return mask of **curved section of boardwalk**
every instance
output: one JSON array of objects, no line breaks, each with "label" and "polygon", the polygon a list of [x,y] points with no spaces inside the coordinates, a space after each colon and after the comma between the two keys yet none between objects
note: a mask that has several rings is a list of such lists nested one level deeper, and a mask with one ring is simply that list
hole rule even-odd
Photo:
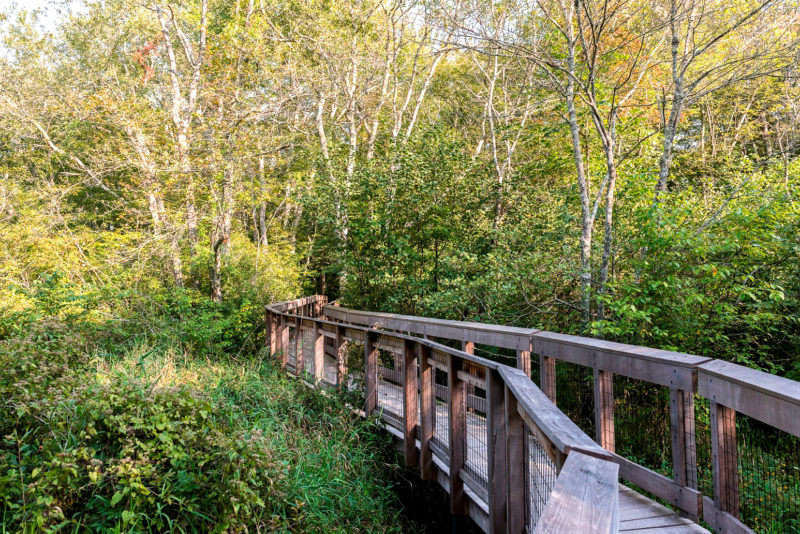
[{"label": "curved section of boardwalk", "polygon": [[[436,479],[449,492],[453,514],[469,514],[485,532],[658,532],[695,533],[708,532],[696,523],[700,516],[719,532],[753,532],[738,519],[738,501],[732,489],[736,484],[734,408],[794,435],[799,435],[800,384],[705,358],[534,330],[356,311],[327,305],[324,297],[316,296],[267,307],[267,323],[271,350],[291,373],[304,377],[311,384],[363,393],[364,413],[380,415],[400,443],[408,466],[418,466],[424,479]],[[670,387],[674,476],[671,480],[614,453],[612,372]],[[595,368],[596,443],[555,407],[555,359],[579,363]],[[703,496],[697,489],[697,463],[693,455],[695,434],[693,395],[710,393],[715,496]],[[519,370],[472,355],[474,343],[516,349]],[[539,353],[541,387],[530,381],[530,353]],[[621,478],[672,505],[670,509],[618,482]],[[776,399],[767,414],[741,400],[760,400]],[[464,350],[457,350],[437,342],[460,341]],[[775,397],[774,387],[781,387],[779,398]]]}]

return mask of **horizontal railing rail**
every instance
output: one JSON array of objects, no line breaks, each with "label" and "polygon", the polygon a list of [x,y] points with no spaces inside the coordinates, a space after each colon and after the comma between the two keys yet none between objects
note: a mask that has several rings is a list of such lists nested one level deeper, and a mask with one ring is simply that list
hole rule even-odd
[{"label": "horizontal railing rail", "polygon": [[[384,418],[387,428],[401,440],[407,466],[418,466],[423,479],[436,479],[450,494],[450,510],[455,515],[468,514],[485,532],[575,532],[576,524],[581,532],[616,532],[618,507],[618,467],[613,458],[552,404],[523,371],[423,338],[404,333],[331,320],[320,316],[322,300],[303,299],[266,307],[267,337],[271,349],[284,367],[314,383],[362,394],[365,415],[377,414]],[[565,520],[550,504],[576,498],[575,484],[598,489],[581,500],[580,524]],[[354,346],[364,345],[358,368],[352,368]],[[325,353],[334,357],[333,366],[325,367]],[[332,340],[332,350],[326,350],[326,340]]]},{"label": "horizontal railing rail", "polygon": [[[468,351],[472,342],[517,350],[517,367],[531,375],[531,357],[538,354],[539,386],[551,401],[557,402],[556,361],[592,369],[595,439],[609,452],[615,453],[618,445],[615,425],[614,375],[667,389],[669,398],[669,430],[672,473],[670,477],[616,454],[612,458],[619,466],[621,477],[678,508],[683,514],[696,520],[702,518],[720,532],[751,532],[756,525],[755,518],[747,527],[740,519],[739,487],[744,485],[737,457],[735,428],[737,412],[795,437],[800,437],[800,383],[734,364],[700,356],[537,330],[355,310],[327,304],[322,313],[338,320],[462,342]],[[710,441],[709,466],[700,466],[711,471],[711,496],[700,492],[698,473],[698,438],[696,397],[712,402],[707,421],[709,436],[701,435],[702,442]],[[799,506],[800,496],[784,499],[788,506]],[[795,492],[800,491],[800,475],[791,478]],[[780,479],[764,484],[776,487]],[[796,474],[800,466],[792,466]]]}]

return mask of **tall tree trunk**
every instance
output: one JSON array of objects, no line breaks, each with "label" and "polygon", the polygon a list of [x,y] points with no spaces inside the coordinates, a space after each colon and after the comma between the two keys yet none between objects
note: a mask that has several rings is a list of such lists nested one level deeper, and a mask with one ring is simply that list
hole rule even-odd
[{"label": "tall tree trunk", "polygon": [[594,219],[591,207],[589,185],[586,178],[580,136],[580,131],[575,103],[575,83],[574,79],[576,71],[575,56],[575,39],[572,33],[572,25],[571,20],[568,26],[570,30],[568,37],[568,69],[566,89],[566,101],[568,112],[568,119],[573,149],[573,154],[580,194],[582,218],[581,222],[580,253],[581,262],[580,271],[580,308],[584,327],[591,321],[591,314],[592,264],[591,265],[592,239]]},{"label": "tall tree trunk", "polygon": [[606,147],[607,182],[605,200],[604,227],[603,252],[602,255],[598,287],[598,291],[601,296],[597,304],[597,312],[598,320],[602,321],[606,319],[605,312],[605,304],[602,298],[606,294],[609,277],[609,268],[611,260],[613,256],[613,212],[615,200],[615,187],[617,176],[617,171],[615,157],[615,127],[612,125],[610,133],[610,146]]},{"label": "tall tree trunk", "polygon": [[229,253],[232,216],[234,207],[233,190],[233,170],[228,166],[225,170],[223,177],[222,188],[222,203],[219,215],[217,219],[217,227],[213,237],[212,248],[214,255],[214,262],[211,273],[211,296],[213,301],[220,302],[223,296],[222,289],[222,268],[223,260]]}]

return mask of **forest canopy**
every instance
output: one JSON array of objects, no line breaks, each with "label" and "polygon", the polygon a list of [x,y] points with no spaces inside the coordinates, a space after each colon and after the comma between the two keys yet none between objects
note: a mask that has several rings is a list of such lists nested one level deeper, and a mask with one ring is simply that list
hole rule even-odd
[{"label": "forest canopy", "polygon": [[4,336],[30,313],[80,319],[130,341],[164,325],[130,326],[154,310],[201,309],[197,324],[175,335],[196,346],[230,350],[258,329],[261,304],[316,291],[356,307],[545,328],[719,357],[798,378],[800,106],[799,6],[795,1],[747,0],[728,1],[370,0],[356,2],[263,0],[95,1],[59,2],[61,17],[11,6],[3,12],[0,69],[0,291]]},{"label": "forest canopy", "polygon": [[[784,0],[39,0],[0,6],[0,525],[4,531],[191,532],[402,532],[422,529],[402,508],[397,454],[376,419],[358,419],[346,405],[364,405],[347,391],[322,395],[285,376],[265,346],[265,304],[317,293],[355,308],[546,329],[720,358],[800,381],[800,1]],[[764,532],[794,531],[798,523],[797,440],[739,415],[742,519]],[[675,390],[634,384],[620,373],[615,388],[620,455],[666,476],[673,474],[676,433],[668,415]],[[558,364],[559,408],[591,435],[593,369]],[[700,400],[682,432],[697,438],[695,487],[712,496],[710,405]],[[423,496],[427,528],[440,532],[449,517]],[[363,370],[364,349],[350,352]]]}]

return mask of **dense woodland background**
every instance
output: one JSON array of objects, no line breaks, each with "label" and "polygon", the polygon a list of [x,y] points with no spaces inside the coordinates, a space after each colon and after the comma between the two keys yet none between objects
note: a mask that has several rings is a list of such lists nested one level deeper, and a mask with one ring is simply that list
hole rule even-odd
[{"label": "dense woodland background", "polygon": [[[136,484],[118,496],[121,474],[77,483],[57,458],[66,445],[53,444],[52,486],[93,487],[106,503],[73,492],[47,501],[40,473],[24,475],[51,443],[52,408],[92,397],[65,368],[81,366],[108,388],[138,392],[130,402],[145,409],[156,385],[211,387],[212,402],[253,403],[236,372],[262,377],[263,304],[317,291],[357,308],[543,328],[717,357],[800,379],[800,5],[795,1],[749,0],[506,0],[185,0],[57,2],[63,15],[42,27],[36,11],[7,7],[0,19],[0,359],[8,371],[1,395],[17,412],[4,418],[3,514],[12,524],[78,522],[69,510],[91,505],[121,526],[158,517],[153,502],[135,500]],[[240,517],[226,509],[202,519],[202,503],[175,524],[212,525]],[[289,516],[288,528],[307,529],[288,497],[262,525]],[[90,455],[70,451],[80,476]],[[109,514],[122,502],[137,503],[127,516]],[[255,504],[263,488],[249,488],[241,498]],[[65,436],[72,436],[71,416],[61,414]],[[115,449],[108,457],[130,458],[128,449]],[[55,378],[42,380],[44,360]]]}]

